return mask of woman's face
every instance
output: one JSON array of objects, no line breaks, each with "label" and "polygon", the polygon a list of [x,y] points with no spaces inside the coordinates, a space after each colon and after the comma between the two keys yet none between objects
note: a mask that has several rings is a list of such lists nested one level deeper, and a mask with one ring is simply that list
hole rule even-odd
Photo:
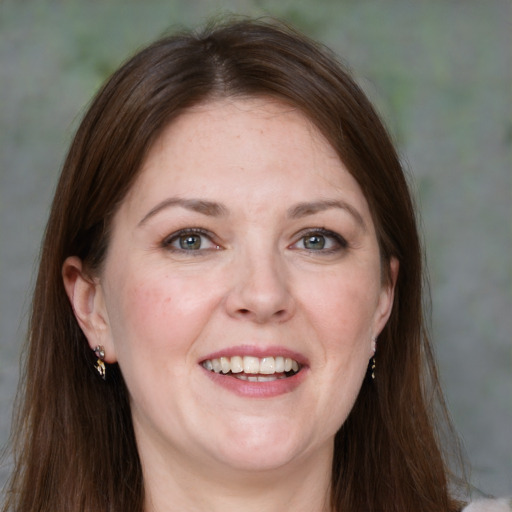
[{"label": "woman's face", "polygon": [[[104,344],[107,362],[118,362],[128,386],[137,441],[143,462],[162,458],[193,467],[246,470],[272,469],[313,460],[330,460],[334,436],[352,409],[372,355],[372,340],[384,326],[392,305],[393,286],[382,282],[379,249],[369,208],[361,189],[322,135],[300,112],[270,99],[216,101],[189,110],[172,123],[151,149],[138,178],[113,219],[111,239],[104,268],[88,289],[86,279],[79,290],[87,290],[88,318],[80,320],[92,347]],[[397,264],[392,261],[392,275],[396,277]]]}]

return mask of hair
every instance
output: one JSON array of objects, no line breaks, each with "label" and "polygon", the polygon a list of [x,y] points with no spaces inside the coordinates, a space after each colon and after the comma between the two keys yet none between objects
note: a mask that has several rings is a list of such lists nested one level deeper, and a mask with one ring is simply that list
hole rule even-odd
[{"label": "hair", "polygon": [[448,471],[442,451],[438,425],[449,424],[422,312],[422,253],[412,201],[400,161],[384,126],[363,92],[329,50],[277,21],[237,20],[208,26],[200,32],[186,32],[161,39],[135,55],[113,74],[96,96],[81,122],[64,164],[45,233],[33,301],[18,412],[13,424],[14,466],[3,511],[143,511],[144,485],[130,413],[129,396],[118,365],[109,365],[106,383],[93,372],[94,356],[74,316],[63,286],[62,265],[67,256],[77,255],[92,272],[100,269],[108,247],[111,219],[136,178],[149,150],[166,126],[189,107],[221,98],[268,97],[290,105],[302,112],[321,131],[360,186],[368,202],[375,226],[383,264],[383,279],[389,279],[389,262],[394,256],[400,264],[392,313],[379,339],[377,380],[365,379],[352,411],[336,435],[332,473],[332,506],[335,511],[376,512],[420,510],[424,512],[453,512],[461,507],[450,495]]}]

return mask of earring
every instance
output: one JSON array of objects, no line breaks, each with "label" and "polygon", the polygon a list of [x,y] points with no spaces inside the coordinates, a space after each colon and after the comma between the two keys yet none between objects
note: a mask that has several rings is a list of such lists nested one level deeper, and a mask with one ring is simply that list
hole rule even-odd
[{"label": "earring", "polygon": [[103,380],[106,380],[106,367],[104,362],[105,354],[104,347],[102,346],[97,346],[94,350],[94,352],[97,358],[98,358],[94,366],[96,370]]},{"label": "earring", "polygon": [[370,365],[371,377],[372,380],[375,380],[376,359],[375,357],[376,349],[376,344],[377,340],[374,336],[372,339],[372,345],[373,355],[370,361]]}]

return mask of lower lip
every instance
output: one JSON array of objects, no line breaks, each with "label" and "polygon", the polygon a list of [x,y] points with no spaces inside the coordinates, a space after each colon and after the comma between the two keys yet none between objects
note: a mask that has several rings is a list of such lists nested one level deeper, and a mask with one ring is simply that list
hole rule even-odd
[{"label": "lower lip", "polygon": [[240,396],[255,398],[271,398],[291,392],[299,386],[306,376],[308,368],[302,367],[300,371],[292,376],[271,381],[265,382],[253,382],[242,380],[232,376],[210,371],[203,368],[207,375],[213,382],[234,393]]}]

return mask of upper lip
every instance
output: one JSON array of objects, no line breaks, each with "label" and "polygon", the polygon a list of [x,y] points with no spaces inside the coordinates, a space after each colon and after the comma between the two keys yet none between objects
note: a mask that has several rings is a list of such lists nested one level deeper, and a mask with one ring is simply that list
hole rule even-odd
[{"label": "upper lip", "polygon": [[282,346],[241,345],[220,349],[201,358],[199,362],[201,364],[205,361],[222,357],[245,356],[251,356],[260,358],[269,357],[275,357],[279,356],[291,358],[298,362],[302,366],[308,366],[308,360],[303,354]]}]

